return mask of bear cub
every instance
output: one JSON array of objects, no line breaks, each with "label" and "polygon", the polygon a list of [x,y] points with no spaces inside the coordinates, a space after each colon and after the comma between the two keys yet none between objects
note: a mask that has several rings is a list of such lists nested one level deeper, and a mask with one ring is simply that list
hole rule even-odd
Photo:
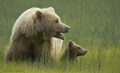
[{"label": "bear cub", "polygon": [[78,61],[77,57],[80,56],[82,56],[86,54],[87,52],[88,51],[75,43],[73,41],[69,40],[67,47],[64,52],[61,58],[61,62],[62,61],[68,60],[70,63],[76,61],[74,62],[78,62]]}]

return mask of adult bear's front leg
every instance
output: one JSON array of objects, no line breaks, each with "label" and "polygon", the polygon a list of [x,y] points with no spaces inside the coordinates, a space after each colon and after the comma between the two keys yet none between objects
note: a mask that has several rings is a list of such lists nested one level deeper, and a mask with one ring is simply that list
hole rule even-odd
[{"label": "adult bear's front leg", "polygon": [[7,51],[6,57],[6,61],[13,61],[11,60],[20,61],[26,61],[26,60],[30,59],[30,58],[32,54],[31,55],[32,52],[31,51],[32,47],[31,46],[32,44],[30,40],[25,38],[24,36],[21,36],[15,40],[11,42],[10,47]]},{"label": "adult bear's front leg", "polygon": [[33,52],[36,60],[40,61],[41,60],[45,62],[49,60],[51,56],[51,49],[52,45],[51,47],[51,41],[49,40],[43,41],[45,40],[37,40],[33,42],[34,46],[34,51]]}]

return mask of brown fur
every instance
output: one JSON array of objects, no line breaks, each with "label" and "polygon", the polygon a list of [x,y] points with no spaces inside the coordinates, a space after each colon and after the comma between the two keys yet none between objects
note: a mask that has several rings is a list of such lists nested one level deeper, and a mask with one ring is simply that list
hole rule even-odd
[{"label": "brown fur", "polygon": [[[67,33],[70,28],[70,27],[61,22],[59,16],[57,15],[52,7],[48,7],[50,8],[42,8],[44,9],[36,8],[31,8],[22,13],[18,19],[16,21],[13,27],[13,28],[10,40],[10,47],[7,51],[6,56],[6,61],[10,61],[14,59],[15,61],[19,61],[20,60],[25,61],[31,59],[33,62],[36,59],[40,60],[40,59],[43,55],[44,59],[46,57],[45,61],[46,60],[50,59],[50,55],[53,60],[54,56],[51,55],[51,51],[53,48],[53,44],[51,44],[55,41],[51,39],[53,38],[51,37],[55,37],[60,39],[64,39],[64,37],[60,34],[58,35],[57,33]],[[56,20],[59,20],[58,24],[57,22],[56,24]]]},{"label": "brown fur", "polygon": [[48,58],[49,60],[50,57],[52,45],[52,40],[51,39],[47,40],[49,39],[45,40],[43,39],[39,39],[43,37],[39,37],[39,38],[35,36],[34,38],[26,38],[26,37],[22,35],[23,36],[21,36],[17,39],[16,39],[14,43],[11,44],[9,49],[7,51],[6,57],[6,61],[10,61],[14,59],[16,61],[25,61],[29,60],[34,61],[35,59],[40,60],[41,56],[44,56],[44,58],[46,54],[46,58]]},{"label": "brown fur", "polygon": [[76,61],[74,62],[78,62],[78,61],[77,57],[80,56],[84,55],[88,52],[86,51],[88,50],[84,49],[78,45],[74,43],[74,42],[70,40],[68,43],[68,45],[63,54],[61,58],[61,61],[63,61],[67,59],[68,59],[68,60],[70,63]]},{"label": "brown fur", "polygon": [[[29,56],[29,55],[33,55],[31,54],[32,48],[32,43],[29,39],[25,38],[22,34],[19,38],[14,41],[14,44],[13,42],[7,52],[6,57],[6,61],[10,61],[14,59],[14,60],[18,61],[19,60],[27,60]],[[18,45],[18,43],[19,43],[19,44]],[[23,45],[23,43],[24,43],[24,44]]]}]

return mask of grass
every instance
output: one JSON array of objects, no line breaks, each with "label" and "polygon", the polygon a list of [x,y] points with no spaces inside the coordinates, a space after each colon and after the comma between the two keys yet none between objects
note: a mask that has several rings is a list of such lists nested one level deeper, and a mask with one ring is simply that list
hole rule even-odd
[{"label": "grass", "polygon": [[[25,73],[40,73],[38,72],[45,73],[119,73],[120,71],[120,21],[120,14],[119,16],[120,11],[119,6],[120,8],[120,1],[118,0],[68,0],[52,0],[50,1],[46,0],[40,1],[42,0],[30,0],[32,1],[26,0],[9,0],[3,1],[5,0],[0,0],[0,73],[14,73],[18,72]],[[72,40],[75,41],[75,42],[88,50],[88,52],[85,56],[79,57],[79,62],[78,64],[74,64],[64,63],[62,64],[58,62],[45,64],[36,62],[32,64],[28,62],[20,63],[13,62],[9,63],[6,63],[4,59],[5,55],[6,47],[9,46],[9,41],[13,25],[18,16],[27,9],[33,7],[39,7],[41,8],[50,7],[50,6],[55,8],[56,13],[61,17],[62,21],[63,22],[72,27],[71,28],[69,32],[70,33],[65,34],[65,38],[61,54],[62,54],[64,49],[67,44],[68,40]]]}]

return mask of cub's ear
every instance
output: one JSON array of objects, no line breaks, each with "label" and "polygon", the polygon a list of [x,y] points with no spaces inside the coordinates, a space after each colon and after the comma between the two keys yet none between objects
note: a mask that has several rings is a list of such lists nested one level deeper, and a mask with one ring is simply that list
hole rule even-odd
[{"label": "cub's ear", "polygon": [[55,11],[53,7],[49,7],[49,9],[53,11],[54,13]]},{"label": "cub's ear", "polygon": [[69,40],[68,45],[68,46],[70,49],[73,45],[73,41],[71,40]]},{"label": "cub's ear", "polygon": [[42,13],[42,12],[38,10],[38,11],[35,12],[36,16],[36,18],[41,19],[42,19],[43,14]]}]

